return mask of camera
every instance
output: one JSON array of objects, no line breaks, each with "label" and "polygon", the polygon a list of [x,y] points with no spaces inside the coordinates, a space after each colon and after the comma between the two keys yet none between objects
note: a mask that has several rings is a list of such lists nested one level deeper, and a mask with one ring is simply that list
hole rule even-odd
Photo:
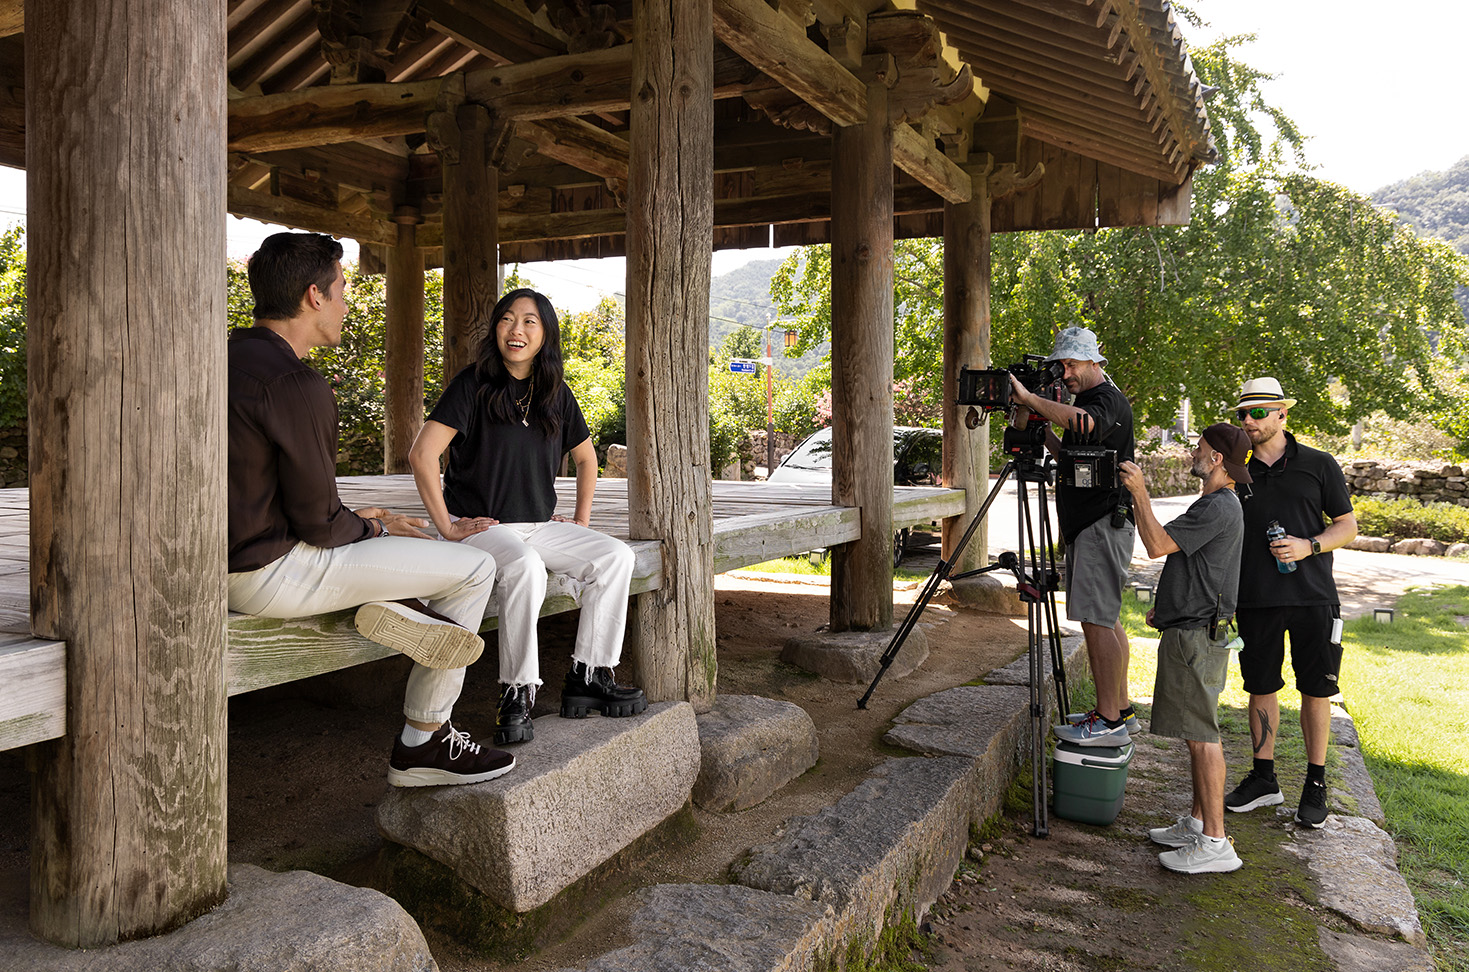
[{"label": "camera", "polygon": [[1061,382],[1065,366],[1059,361],[1046,361],[1041,355],[1024,355],[1022,361],[1003,369],[973,369],[961,367],[958,379],[957,404],[975,406],[990,412],[1006,410],[1011,406],[1011,376],[1034,395],[1060,402],[1065,389]]}]

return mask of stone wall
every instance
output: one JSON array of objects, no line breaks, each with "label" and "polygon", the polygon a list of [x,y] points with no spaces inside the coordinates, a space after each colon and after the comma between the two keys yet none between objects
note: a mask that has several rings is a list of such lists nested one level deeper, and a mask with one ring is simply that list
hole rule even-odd
[{"label": "stone wall", "polygon": [[16,488],[28,486],[27,435],[25,425],[0,430],[0,488]]},{"label": "stone wall", "polygon": [[1372,495],[1389,499],[1407,497],[1423,503],[1444,502],[1469,507],[1469,489],[1463,467],[1438,462],[1371,460],[1360,459],[1342,462],[1342,467],[1349,489],[1355,495]]}]

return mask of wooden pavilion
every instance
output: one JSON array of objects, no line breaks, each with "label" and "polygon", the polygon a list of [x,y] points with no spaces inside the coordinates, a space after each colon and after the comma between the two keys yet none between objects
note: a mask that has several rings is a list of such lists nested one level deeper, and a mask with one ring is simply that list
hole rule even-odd
[{"label": "wooden pavilion", "polygon": [[[832,243],[834,504],[860,510],[861,538],[837,549],[832,584],[832,629],[879,629],[891,624],[892,243],[895,237],[945,237],[945,388],[961,366],[987,362],[990,233],[1015,230],[1184,223],[1192,172],[1213,157],[1204,96],[1165,0],[165,0],[0,0],[0,163],[28,169],[31,623],[35,636],[66,643],[66,735],[36,747],[31,916],[35,932],[58,943],[88,947],[169,930],[224,897],[225,649],[224,226],[227,212],[357,239],[388,277],[387,471],[400,471],[421,417],[423,268],[445,268],[445,369],[466,363],[494,301],[498,262],[626,254],[629,536],[661,542],[663,586],[636,598],[634,659],[650,696],[709,705],[715,690],[706,330],[711,247]],[[983,500],[985,436],[970,437],[953,411],[945,416],[944,482],[968,489],[971,512]]]}]

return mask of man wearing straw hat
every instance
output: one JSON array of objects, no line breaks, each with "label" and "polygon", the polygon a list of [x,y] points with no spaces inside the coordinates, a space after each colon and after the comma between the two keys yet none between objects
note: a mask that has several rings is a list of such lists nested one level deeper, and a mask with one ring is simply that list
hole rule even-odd
[{"label": "man wearing straw hat", "polygon": [[1247,468],[1254,483],[1243,492],[1244,534],[1238,616],[1239,632],[1244,644],[1239,660],[1245,690],[1250,694],[1249,720],[1254,754],[1253,769],[1225,799],[1226,808],[1239,813],[1285,802],[1274,767],[1285,636],[1289,634],[1296,689],[1301,693],[1300,720],[1308,765],[1296,822],[1317,829],[1327,818],[1324,766],[1329,736],[1330,697],[1338,693],[1338,677],[1342,655],[1339,600],[1332,573],[1331,551],[1352,541],[1358,530],[1345,480],[1337,462],[1325,452],[1300,445],[1284,427],[1295,399],[1287,398],[1275,377],[1262,377],[1245,382],[1237,406],[1238,419],[1254,446]]}]

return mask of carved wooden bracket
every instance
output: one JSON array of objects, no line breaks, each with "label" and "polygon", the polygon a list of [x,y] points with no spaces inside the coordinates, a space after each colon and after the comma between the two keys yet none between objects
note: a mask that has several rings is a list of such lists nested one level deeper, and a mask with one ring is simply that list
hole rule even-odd
[{"label": "carved wooden bracket", "polygon": [[1012,194],[1029,190],[1041,182],[1045,174],[1045,165],[1038,161],[1028,174],[1020,177],[1015,163],[1006,163],[995,168],[988,178],[989,195],[993,201]]},{"label": "carved wooden bracket", "polygon": [[867,46],[867,31],[865,26],[850,17],[844,17],[840,24],[823,24],[821,29],[828,41],[828,51],[834,59],[850,69],[854,69],[860,66],[863,54]]},{"label": "carved wooden bracket", "polygon": [[900,69],[900,75],[889,97],[889,116],[895,122],[915,122],[937,107],[959,104],[973,92],[973,76],[967,63],[951,80],[944,81],[945,69],[931,67]]},{"label": "carved wooden bracket", "polygon": [[767,88],[747,90],[743,96],[747,104],[764,114],[774,123],[793,130],[802,130],[829,136],[832,130],[832,123],[828,118],[801,98],[780,85],[773,85]]},{"label": "carved wooden bracket", "polygon": [[626,42],[619,30],[616,7],[606,4],[591,3],[586,0],[567,0],[549,10],[553,23],[567,35],[568,53],[582,53],[609,48]]}]

